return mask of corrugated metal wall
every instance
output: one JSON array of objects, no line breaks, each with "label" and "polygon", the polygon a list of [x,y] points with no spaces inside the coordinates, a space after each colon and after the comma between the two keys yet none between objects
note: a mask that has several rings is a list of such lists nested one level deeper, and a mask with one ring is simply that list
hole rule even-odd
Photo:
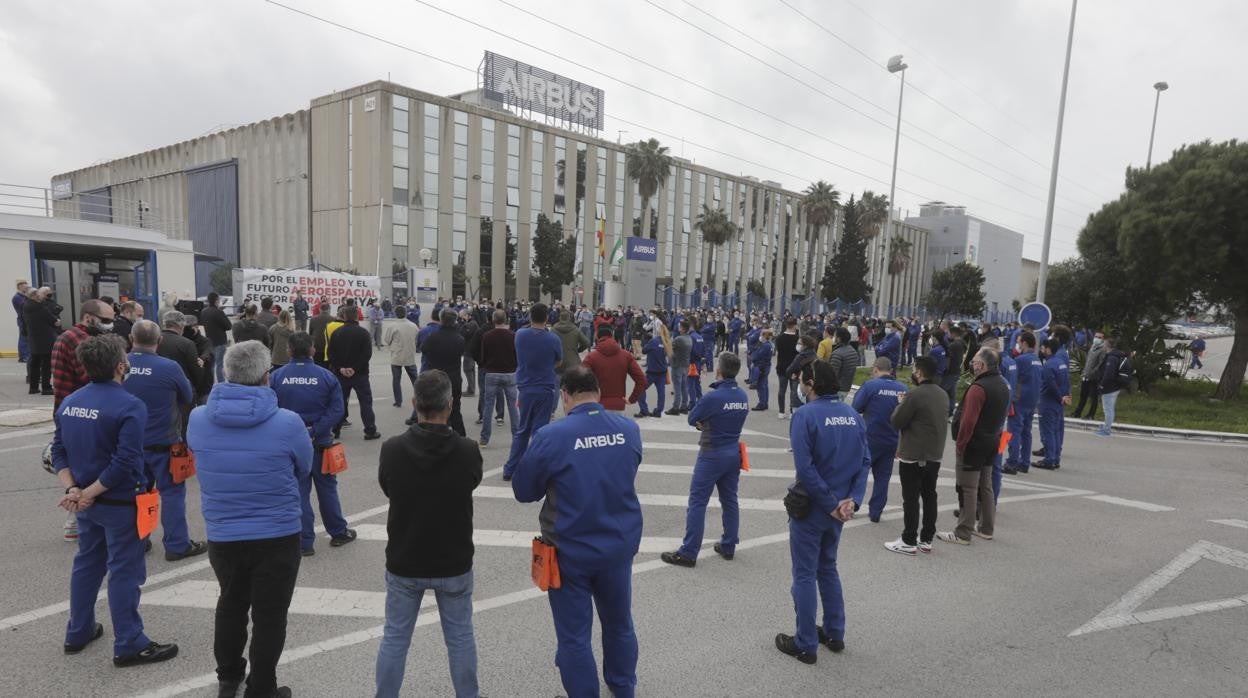
[{"label": "corrugated metal wall", "polygon": [[195,169],[187,173],[188,227],[196,253],[209,255],[237,265],[239,256],[239,226],[237,160],[229,161]]}]

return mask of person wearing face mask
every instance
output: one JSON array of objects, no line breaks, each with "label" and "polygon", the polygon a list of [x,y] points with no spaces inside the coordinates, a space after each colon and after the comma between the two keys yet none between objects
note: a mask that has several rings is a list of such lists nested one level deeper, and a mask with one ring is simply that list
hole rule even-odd
[{"label": "person wearing face mask", "polygon": [[1064,407],[1071,403],[1068,360],[1066,351],[1058,337],[1054,336],[1044,341],[1041,346],[1041,354],[1044,359],[1041,375],[1039,408],[1041,440],[1044,452],[1042,459],[1031,463],[1032,467],[1048,470],[1056,470],[1060,468],[1064,434]]},{"label": "person wearing face mask", "polygon": [[1016,388],[1012,393],[1012,410],[1007,423],[1011,438],[1008,448],[1008,455],[1003,468],[1003,474],[1012,475],[1029,472],[1028,454],[1032,444],[1032,424],[1039,398],[1042,364],[1034,352],[1036,340],[1034,334],[1024,330],[1019,334],[1017,343],[1014,348],[1017,379]]},{"label": "person wearing face mask", "polygon": [[1077,419],[1082,417],[1085,404],[1088,405],[1087,419],[1094,420],[1100,395],[1099,385],[1107,351],[1104,346],[1104,332],[1096,331],[1093,336],[1092,345],[1087,355],[1081,375],[1080,400],[1072,416]]},{"label": "person wearing face mask", "polygon": [[889,360],[891,369],[895,376],[895,367],[900,363],[901,347],[900,336],[898,332],[898,322],[890,320],[885,323],[885,334],[883,340],[875,346],[874,350],[877,358],[886,358]]}]

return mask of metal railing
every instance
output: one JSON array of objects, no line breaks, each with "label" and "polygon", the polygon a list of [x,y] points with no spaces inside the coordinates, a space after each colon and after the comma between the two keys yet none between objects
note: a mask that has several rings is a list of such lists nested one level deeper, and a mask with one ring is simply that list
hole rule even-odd
[{"label": "metal railing", "polygon": [[71,198],[57,198],[50,188],[4,183],[0,183],[0,212],[23,215],[103,222],[155,230],[180,239],[185,237],[183,221],[166,216],[154,209],[148,201],[119,198],[114,195],[90,194],[76,191]]}]

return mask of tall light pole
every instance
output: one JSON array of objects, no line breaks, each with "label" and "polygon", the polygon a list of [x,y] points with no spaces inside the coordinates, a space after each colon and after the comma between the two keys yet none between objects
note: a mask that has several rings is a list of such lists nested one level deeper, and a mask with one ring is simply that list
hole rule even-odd
[{"label": "tall light pole", "polygon": [[[893,219],[893,211],[895,207],[895,189],[899,147],[902,106],[904,97],[905,71],[909,66],[903,62],[903,55],[895,55],[888,60],[887,68],[890,73],[901,73],[899,96],[895,137],[893,162],[888,203],[889,208],[887,225],[885,229],[886,234],[883,246],[884,254],[882,258],[878,278],[879,285],[883,286],[888,262],[889,249],[895,229]],[[894,301],[890,294],[888,301],[891,306]],[[877,293],[876,298],[880,297],[883,293]]]},{"label": "tall light pole", "polygon": [[1037,286],[1036,301],[1043,303],[1045,299],[1056,189],[1061,146],[1061,141],[1067,90],[1077,6],[1077,0],[1072,0],[1072,5],[1059,105],[1056,134],[1051,169],[1043,239],[1041,261]]},{"label": "tall light pole", "polygon": [[1161,81],[1154,84],[1156,95],[1154,111],[1150,133],[1148,152],[1146,163],[1146,170],[1151,169],[1151,155],[1153,149],[1160,95],[1164,91],[1168,89],[1168,82]]}]

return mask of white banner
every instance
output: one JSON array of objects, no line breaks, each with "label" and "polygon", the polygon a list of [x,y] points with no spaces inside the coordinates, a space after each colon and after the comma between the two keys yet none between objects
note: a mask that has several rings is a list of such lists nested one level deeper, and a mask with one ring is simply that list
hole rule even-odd
[{"label": "white banner", "polygon": [[357,276],[328,271],[317,272],[309,270],[279,271],[260,269],[241,269],[241,285],[235,293],[245,301],[256,302],[265,297],[271,297],[276,304],[286,307],[294,300],[297,291],[312,305],[323,298],[334,307],[342,305],[349,298],[355,298],[358,305],[364,306],[369,298],[380,300],[381,284],[379,276]]}]

